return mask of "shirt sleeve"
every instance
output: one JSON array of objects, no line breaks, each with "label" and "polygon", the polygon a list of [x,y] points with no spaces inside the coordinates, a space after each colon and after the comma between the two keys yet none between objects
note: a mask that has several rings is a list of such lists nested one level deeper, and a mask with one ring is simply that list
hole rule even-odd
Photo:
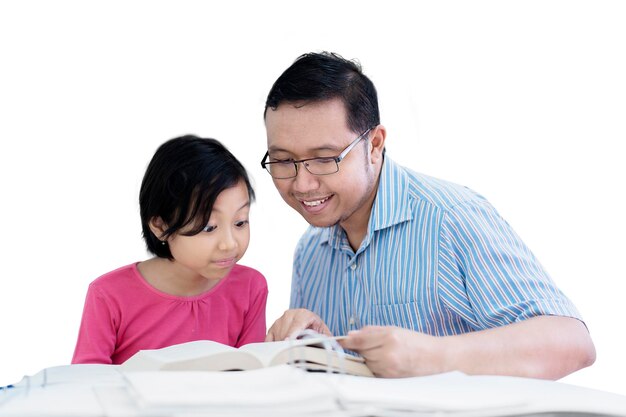
[{"label": "shirt sleeve", "polygon": [[92,363],[112,364],[112,355],[115,350],[116,344],[116,330],[115,319],[108,304],[105,296],[91,283],[87,293],[78,337],[72,361],[72,364]]},{"label": "shirt sleeve", "polygon": [[476,330],[496,327],[524,320],[539,315],[558,315],[581,319],[577,310],[568,298],[559,290],[536,258],[508,224],[486,200],[476,200],[455,206],[446,213],[441,228],[439,250],[439,290],[444,303],[452,310],[461,316]]},{"label": "shirt sleeve", "polygon": [[253,289],[253,293],[250,297],[251,301],[249,308],[244,318],[243,327],[238,340],[236,347],[240,347],[249,343],[263,342],[266,334],[266,305],[268,293],[268,287],[265,279],[259,272],[254,273],[258,275],[256,284]]},{"label": "shirt sleeve", "polygon": [[303,300],[301,292],[301,274],[300,269],[302,253],[302,241],[299,241],[294,252],[292,272],[291,292],[290,301],[289,305],[290,309],[301,308],[303,307]]}]

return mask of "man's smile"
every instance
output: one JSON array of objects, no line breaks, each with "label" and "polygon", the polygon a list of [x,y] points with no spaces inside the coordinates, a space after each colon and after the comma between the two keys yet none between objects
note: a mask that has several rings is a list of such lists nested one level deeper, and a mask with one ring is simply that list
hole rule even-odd
[{"label": "man's smile", "polygon": [[330,195],[322,198],[318,197],[313,199],[309,198],[307,199],[297,198],[301,205],[301,206],[307,213],[314,214],[320,213],[328,204],[331,199],[332,199],[333,195]]},{"label": "man's smile", "polygon": [[329,200],[331,196],[321,199],[313,200],[301,200],[301,203],[308,207],[314,207],[324,203]]}]

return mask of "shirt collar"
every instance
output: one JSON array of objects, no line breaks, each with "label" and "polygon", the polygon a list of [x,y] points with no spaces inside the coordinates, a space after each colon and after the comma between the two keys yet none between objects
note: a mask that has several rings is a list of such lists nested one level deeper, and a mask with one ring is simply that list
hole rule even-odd
[{"label": "shirt collar", "polygon": [[[408,220],[412,219],[411,205],[409,195],[409,179],[404,169],[386,156],[385,157],[382,168],[376,196],[373,204],[368,225],[368,230],[359,250],[362,250],[368,246],[374,232],[387,228]],[[327,228],[324,240],[335,249],[350,248],[347,238],[343,229],[338,225]]]}]

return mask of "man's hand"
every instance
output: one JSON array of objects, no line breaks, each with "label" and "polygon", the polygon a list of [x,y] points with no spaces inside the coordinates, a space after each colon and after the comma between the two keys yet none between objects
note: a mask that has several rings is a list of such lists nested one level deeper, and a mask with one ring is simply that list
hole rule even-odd
[{"label": "man's hand", "polygon": [[325,335],[332,336],[331,332],[319,316],[309,310],[303,309],[291,309],[286,311],[270,328],[265,339],[265,342],[285,340],[293,334],[306,329],[311,329],[317,332]]},{"label": "man's hand", "polygon": [[339,342],[343,347],[360,353],[365,359],[368,366],[375,375],[385,377],[417,376],[458,370],[468,374],[484,374],[517,376],[548,379],[557,379],[593,363],[595,359],[595,349],[585,325],[574,318],[555,316],[538,316],[523,321],[495,328],[451,336],[436,337],[396,327],[367,326],[358,331],[350,332],[347,338]]},{"label": "man's hand", "polygon": [[443,344],[443,338],[435,337],[396,327],[367,326],[360,330],[350,332],[347,338],[339,342],[344,348],[356,351],[363,356],[370,370],[378,377],[405,377],[419,375],[429,375],[445,371]]}]

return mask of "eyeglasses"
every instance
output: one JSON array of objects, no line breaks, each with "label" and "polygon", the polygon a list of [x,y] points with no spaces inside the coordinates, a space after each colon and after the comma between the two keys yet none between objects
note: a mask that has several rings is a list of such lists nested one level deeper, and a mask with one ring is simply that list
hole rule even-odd
[{"label": "eyeglasses", "polygon": [[333,174],[339,171],[339,164],[356,145],[360,141],[375,127],[371,127],[362,133],[345,148],[338,156],[330,157],[320,157],[297,160],[281,160],[273,162],[268,162],[269,154],[268,150],[261,161],[261,165],[274,179],[287,179],[296,177],[298,173],[298,164],[301,162],[308,172],[314,175],[328,175]]}]

